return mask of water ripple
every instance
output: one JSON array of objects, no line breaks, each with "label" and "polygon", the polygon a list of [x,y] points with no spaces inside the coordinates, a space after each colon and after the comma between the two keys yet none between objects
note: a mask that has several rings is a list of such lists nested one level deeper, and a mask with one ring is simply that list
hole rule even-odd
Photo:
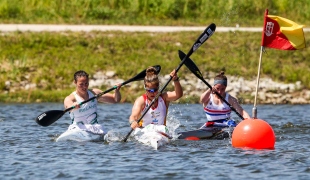
[{"label": "water ripple", "polygon": [[[310,166],[309,153],[310,146],[309,141],[310,126],[308,122],[310,114],[306,113],[310,105],[263,105],[258,107],[258,117],[267,121],[272,127],[276,136],[275,150],[249,150],[233,148],[231,144],[231,139],[191,141],[173,139],[170,144],[157,150],[139,143],[130,137],[126,143],[122,141],[129,131],[128,118],[131,111],[131,104],[108,105],[104,104],[99,106],[100,111],[99,116],[100,120],[109,131],[107,140],[96,142],[54,142],[56,138],[67,129],[70,122],[68,113],[49,127],[42,127],[36,124],[34,120],[37,115],[44,111],[63,108],[62,104],[54,103],[42,103],[38,104],[0,104],[0,143],[1,157],[0,174],[3,179],[125,179],[133,178],[138,179],[263,179],[309,179]],[[206,121],[200,104],[172,104],[169,109],[168,120],[168,125],[174,134],[181,131],[199,128]],[[251,106],[244,106],[247,111],[251,112]],[[238,120],[238,116],[233,116]]]}]

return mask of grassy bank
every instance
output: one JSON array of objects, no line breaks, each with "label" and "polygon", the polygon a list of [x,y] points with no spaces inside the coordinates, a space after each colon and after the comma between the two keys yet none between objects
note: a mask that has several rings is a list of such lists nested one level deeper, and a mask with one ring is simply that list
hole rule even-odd
[{"label": "grassy bank", "polygon": [[59,24],[125,24],[148,25],[200,25],[205,26],[207,22],[214,22],[219,26],[234,26],[238,24],[241,26],[262,26],[264,13],[265,9],[268,8],[271,14],[286,17],[302,24],[310,25],[310,0],[300,0],[296,1],[286,0],[263,0],[259,1],[247,0],[231,0],[227,1],[211,0],[55,0],[51,1],[37,0],[0,0],[0,19],[2,23]]},{"label": "grassy bank", "polygon": [[[98,71],[114,70],[119,78],[127,80],[148,66],[156,64],[162,65],[162,74],[167,74],[179,64],[177,53],[178,48],[187,52],[200,33],[198,32],[159,33],[92,32],[88,33],[76,32],[48,33],[16,32],[12,33],[2,33],[0,37],[0,102],[9,102],[62,101],[64,97],[72,91],[72,75],[76,70],[83,69],[92,75]],[[56,0],[52,1],[34,0],[0,0],[0,23],[58,24],[105,24],[144,25],[154,25],[205,26],[213,22],[218,26],[255,26],[262,27],[265,8],[269,8],[269,14],[285,17],[301,24],[310,24],[310,0],[291,1],[287,0],[264,0],[260,1],[244,0],[231,0],[227,1],[209,0]],[[256,78],[261,38],[261,33],[239,32],[215,33],[192,57],[201,70],[206,73],[211,71],[216,72],[225,69],[226,74],[240,76],[250,79]],[[310,88],[309,63],[306,58],[310,56],[307,49],[297,51],[281,51],[267,48],[268,53],[263,56],[262,76],[267,76],[282,82],[292,82],[301,81],[305,88]],[[123,99],[130,102],[139,92],[129,92],[124,88],[122,93],[128,95]],[[36,89],[27,91],[16,88],[32,85],[36,85]],[[180,76],[187,76],[186,67],[180,70]],[[193,101],[190,97],[185,101]],[[305,39],[309,38],[308,32]],[[100,87],[106,89],[111,87]]]},{"label": "grassy bank", "polygon": [[[187,52],[201,32],[155,33],[98,32],[85,33],[81,32],[44,33],[18,32],[4,33],[0,36],[0,62],[0,88],[1,92],[0,96],[1,102],[34,102],[38,100],[43,101],[62,101],[64,97],[72,91],[73,72],[83,69],[91,75],[98,71],[114,70],[119,78],[126,80],[132,77],[142,70],[151,65],[159,64],[163,67],[161,74],[167,74],[173,69],[177,67],[180,61],[177,54],[178,49]],[[191,56],[202,72],[206,73],[205,78],[209,77],[207,72],[218,72],[224,69],[228,75],[242,76],[246,79],[252,79],[256,77],[260,50],[261,33],[245,32],[236,32],[222,33],[216,32],[210,39]],[[287,83],[301,81],[305,88],[310,88],[310,76],[309,72],[310,62],[306,59],[310,56],[310,52],[306,49],[295,51],[283,51],[272,49],[267,49],[267,53],[263,55],[262,77],[268,76],[275,80]],[[25,91],[8,89],[6,85],[9,81],[11,86],[25,86],[32,83],[37,85],[37,90]],[[122,93],[127,94],[126,101],[132,101],[138,92],[134,92],[129,96],[126,88]],[[179,72],[180,76],[186,76],[188,72],[184,66]],[[310,37],[310,33],[306,33],[306,39]],[[100,87],[104,90],[110,87]],[[309,41],[306,46],[309,47]]]}]

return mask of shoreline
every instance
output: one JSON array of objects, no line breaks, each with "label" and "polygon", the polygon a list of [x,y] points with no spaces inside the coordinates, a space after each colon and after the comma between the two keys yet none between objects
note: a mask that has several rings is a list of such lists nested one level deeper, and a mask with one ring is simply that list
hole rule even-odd
[{"label": "shoreline", "polygon": [[[134,31],[161,32],[188,31],[202,31],[206,28],[201,26],[196,27],[166,26],[137,26],[105,25],[49,25],[27,24],[0,24],[1,32],[22,31],[32,31],[36,32],[45,31],[119,31],[125,31],[130,32]],[[283,83],[275,82],[270,78],[261,78],[259,84],[259,88],[257,96],[257,100],[259,104],[310,104],[310,90],[304,89],[302,84],[298,81],[294,83],[287,84]],[[256,79],[246,80],[242,77],[236,77],[227,75],[229,82],[227,90],[231,95],[239,99],[244,104],[249,104],[254,102],[256,86]],[[207,87],[204,83],[192,74],[185,76],[183,80],[181,76],[181,83],[184,89],[184,96],[188,96],[190,100],[199,96]],[[32,90],[39,90],[36,84],[28,82],[27,78],[23,81],[17,82],[13,82],[8,79],[5,83],[5,91],[1,92],[4,94],[15,93],[21,90],[29,91],[30,96]],[[96,72],[106,77],[93,78],[93,82],[97,83],[92,86],[96,87],[104,85],[111,87],[118,82],[123,82],[123,80],[114,78],[114,72]],[[240,31],[261,32],[262,28],[241,27],[237,26],[235,27],[217,27],[216,32]],[[133,93],[141,89],[139,82],[135,82],[128,86]],[[212,73],[204,74],[204,77],[211,86],[213,82],[212,78],[207,77],[213,77]],[[305,32],[310,31],[310,28],[304,28]],[[168,81],[164,77],[161,81],[162,82]],[[101,85],[99,82],[106,82]],[[67,89],[70,87],[63,87]]]},{"label": "shoreline", "polygon": [[[271,78],[260,78],[257,96],[257,104],[310,104],[310,90],[304,89],[300,81],[293,83],[282,83],[273,81]],[[65,96],[64,92],[69,93],[74,89],[74,84],[63,87],[62,92],[46,91],[41,91],[37,86],[37,84],[26,81],[18,83],[13,83],[5,81],[6,89],[2,94],[16,98],[9,101],[3,101],[0,103],[29,103],[52,102],[62,101],[63,97],[59,97],[54,101],[48,101],[44,100],[44,96],[38,96],[38,94],[47,94],[54,93],[57,95]],[[256,88],[256,79],[247,80],[242,77],[227,75],[228,81],[228,85],[225,91],[237,98],[240,104],[252,104],[254,103]],[[180,82],[183,88],[184,96],[175,102],[179,103],[199,103],[199,96],[209,87],[205,84],[192,73],[180,76]],[[112,87],[116,84],[124,82],[125,80],[117,78],[115,71],[107,71],[105,72],[99,71],[90,77],[89,88],[101,88],[104,92],[105,87]],[[122,98],[121,102],[126,103],[130,103],[137,96],[143,94],[143,81],[135,81],[125,85],[122,89]],[[212,86],[215,73],[209,72],[208,74],[202,75],[207,83]],[[160,78],[161,86],[170,78],[169,75],[161,75]],[[174,85],[170,82],[166,90],[170,88]],[[35,97],[41,97],[39,98],[33,98]]]},{"label": "shoreline", "polygon": [[[258,104],[310,104],[310,90],[303,89],[303,87],[300,81],[293,83],[281,83],[273,81],[271,78],[260,78],[259,82],[259,86],[258,90],[257,97]],[[228,85],[226,91],[231,95],[239,99],[240,103],[245,104],[253,104],[256,90],[256,79],[247,80],[242,77],[227,75],[228,81]],[[184,94],[182,98],[189,96],[189,98],[199,98],[202,93],[209,87],[205,84],[193,74],[188,74],[180,77],[180,82],[183,88]],[[107,72],[97,72],[91,80],[90,78],[90,87],[97,87],[103,85],[112,86],[123,81],[122,79],[112,79],[115,73],[111,71]],[[140,90],[143,86],[143,82],[134,82],[127,85],[131,91],[135,91]],[[213,78],[207,78],[210,77],[214,77],[215,73],[210,72],[206,75],[204,75],[204,78],[212,87],[213,83]],[[169,79],[169,75],[160,76],[161,85]]]}]

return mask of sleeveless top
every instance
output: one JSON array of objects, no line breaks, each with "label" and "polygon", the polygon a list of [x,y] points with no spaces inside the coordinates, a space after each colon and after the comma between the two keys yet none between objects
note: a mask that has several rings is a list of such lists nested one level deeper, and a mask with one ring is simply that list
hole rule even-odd
[{"label": "sleeveless top", "polygon": [[[204,108],[204,111],[209,122],[210,121],[214,121],[218,120],[229,119],[231,114],[231,108],[224,102],[218,105],[214,103],[213,97],[212,93],[210,99],[208,103]],[[230,94],[226,93],[225,99],[228,103],[228,99],[229,95]]]},{"label": "sleeveless top", "polygon": [[[142,127],[144,127],[150,124],[161,125],[166,125],[166,122],[167,108],[165,100],[160,96],[158,98],[158,103],[157,107],[153,109],[152,107],[150,108],[141,121],[142,121]],[[145,102],[145,106],[141,114],[143,114],[144,110],[149,106],[147,96],[145,93],[143,96]]]},{"label": "sleeveless top", "polygon": [[[98,123],[97,118],[97,99],[93,99],[93,100],[81,105],[79,109],[74,110],[70,112],[70,117],[72,121],[72,124],[77,123],[90,124],[94,124]],[[78,103],[80,103],[84,101],[76,92],[73,92],[75,98]],[[88,97],[90,98],[94,97],[94,94],[90,91],[88,89]]]}]

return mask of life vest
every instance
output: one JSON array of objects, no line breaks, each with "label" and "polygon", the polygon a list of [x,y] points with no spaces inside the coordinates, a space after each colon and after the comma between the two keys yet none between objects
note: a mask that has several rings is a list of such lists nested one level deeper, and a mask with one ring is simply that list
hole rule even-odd
[{"label": "life vest", "polygon": [[[168,108],[164,99],[160,96],[157,98],[158,103],[156,108],[151,107],[140,122],[140,126],[144,127],[150,124],[161,125],[166,125],[166,121],[167,111]],[[147,107],[148,109],[149,104],[148,101],[147,96],[145,93],[143,96],[145,103],[145,105],[142,112],[141,111],[141,115]]]},{"label": "life vest", "polygon": [[[223,102],[219,104],[218,105],[214,103],[213,94],[211,94],[210,99],[208,103],[204,108],[204,111],[208,120],[209,121],[213,121],[225,119],[229,119],[231,115],[231,108],[224,102]],[[228,103],[228,99],[229,95],[230,94],[226,93],[225,99]]]},{"label": "life vest", "polygon": [[[70,117],[72,121],[72,125],[74,123],[93,124],[98,123],[97,118],[97,99],[94,99],[84,104],[80,105],[80,108],[72,111],[71,113],[70,111]],[[80,103],[84,101],[76,92],[73,92],[75,98],[78,103]],[[88,89],[88,94],[89,98],[95,97],[94,96],[94,94],[90,91]]]}]

